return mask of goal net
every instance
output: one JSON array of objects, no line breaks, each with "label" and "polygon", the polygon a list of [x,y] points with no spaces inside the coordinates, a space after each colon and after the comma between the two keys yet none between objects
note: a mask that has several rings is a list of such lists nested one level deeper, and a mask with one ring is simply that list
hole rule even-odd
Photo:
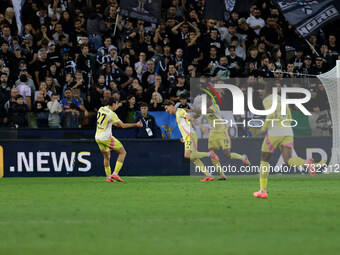
[{"label": "goal net", "polygon": [[336,65],[333,69],[326,73],[317,76],[322,83],[325,88],[329,102],[333,126],[332,131],[333,129],[332,140],[332,147],[331,158],[329,162],[327,171],[328,173],[332,172],[332,171],[335,166],[340,164],[340,60],[337,60]]}]

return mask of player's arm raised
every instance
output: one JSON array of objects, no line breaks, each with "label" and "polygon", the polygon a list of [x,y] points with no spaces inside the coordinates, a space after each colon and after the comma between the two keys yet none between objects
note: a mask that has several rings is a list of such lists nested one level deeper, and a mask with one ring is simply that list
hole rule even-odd
[{"label": "player's arm raised", "polygon": [[206,133],[204,134],[208,133],[208,131],[206,127],[205,127],[198,121],[194,118],[188,114],[187,115],[186,113],[185,118],[192,122],[196,125],[197,125],[202,129],[203,133]]},{"label": "player's arm raised", "polygon": [[121,121],[117,121],[119,122],[115,122],[114,124],[116,127],[125,128],[123,129],[128,128],[139,127],[143,127],[143,125],[141,121],[140,121],[136,123],[124,123]]}]

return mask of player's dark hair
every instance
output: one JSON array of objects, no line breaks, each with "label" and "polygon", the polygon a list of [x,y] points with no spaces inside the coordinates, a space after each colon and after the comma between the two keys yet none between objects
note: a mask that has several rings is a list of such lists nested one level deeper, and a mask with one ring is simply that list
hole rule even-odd
[{"label": "player's dark hair", "polygon": [[112,105],[117,103],[117,101],[113,98],[111,96],[107,102],[107,106],[112,106]]},{"label": "player's dark hair", "polygon": [[164,106],[166,106],[174,105],[174,102],[171,100],[167,99],[166,101],[165,99]]}]

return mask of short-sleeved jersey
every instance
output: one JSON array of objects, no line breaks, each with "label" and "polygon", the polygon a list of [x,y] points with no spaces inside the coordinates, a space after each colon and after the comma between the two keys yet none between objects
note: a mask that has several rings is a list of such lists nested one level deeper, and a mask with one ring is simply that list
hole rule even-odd
[{"label": "short-sleeved jersey", "polygon": [[189,137],[191,133],[195,133],[194,129],[191,126],[191,124],[189,120],[185,117],[187,114],[187,113],[184,109],[180,109],[178,108],[176,112],[176,120],[179,128],[182,135],[183,139],[186,139],[188,135]]},{"label": "short-sleeved jersey", "polygon": [[114,112],[107,106],[100,108],[97,114],[97,126],[96,130],[95,139],[100,140],[105,140],[109,139],[112,135],[112,125],[120,120],[115,112]]},{"label": "short-sleeved jersey", "polygon": [[211,127],[211,132],[223,132],[221,133],[227,132],[228,134],[228,126],[220,121],[215,121],[215,123],[214,124],[214,120],[222,120],[223,118],[219,107],[216,103],[212,105],[208,108],[214,112],[209,113],[209,112],[205,115],[204,115]]},{"label": "short-sleeved jersey", "polygon": [[[273,136],[293,136],[293,131],[291,127],[286,127],[282,125],[282,121],[288,119],[292,119],[291,112],[288,106],[285,107],[287,107],[286,112],[287,110],[287,114],[285,116],[281,115],[281,99],[279,95],[277,101],[278,99],[277,107],[274,113],[271,114],[267,116],[264,126],[262,129],[263,131],[266,127],[268,130],[268,135]],[[263,101],[264,108],[267,110],[271,108],[273,101],[272,95],[268,95]],[[283,123],[287,126],[291,124],[290,123],[286,122],[288,123]],[[272,121],[269,119],[276,119],[276,121]]]}]

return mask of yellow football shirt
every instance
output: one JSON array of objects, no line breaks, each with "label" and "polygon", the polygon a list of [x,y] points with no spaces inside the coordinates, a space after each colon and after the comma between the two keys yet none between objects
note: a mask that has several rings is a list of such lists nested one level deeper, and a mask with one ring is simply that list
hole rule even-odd
[{"label": "yellow football shirt", "polygon": [[191,133],[195,133],[194,129],[191,126],[191,125],[190,121],[186,118],[187,112],[183,109],[178,108],[176,112],[176,121],[180,130],[181,133],[184,140],[188,137],[186,136],[190,136]]},{"label": "yellow football shirt", "polygon": [[[277,99],[279,101],[278,102],[276,110],[271,114],[266,116],[266,120],[262,128],[264,132],[267,128],[268,130],[268,135],[273,136],[293,136],[293,131],[291,127],[286,126],[290,126],[290,122],[284,122],[282,126],[282,121],[289,120],[293,119],[292,118],[291,112],[287,104],[286,109],[287,113],[285,116],[281,115],[281,99],[279,95]],[[267,110],[271,108],[273,99],[272,95],[270,95],[265,98],[264,97],[263,104],[265,109]]]},{"label": "yellow football shirt", "polygon": [[223,119],[220,109],[218,105],[214,104],[208,108],[214,112],[210,113],[209,112],[205,115],[204,115],[211,127],[211,132],[220,132],[222,133],[227,132],[228,134],[228,126],[220,121],[215,121],[215,125],[214,122],[214,120],[221,120]]},{"label": "yellow football shirt", "polygon": [[112,129],[112,125],[120,120],[115,112],[114,112],[107,106],[100,108],[97,114],[97,126],[96,130],[95,139],[100,140],[106,140],[110,138],[111,137]]}]

